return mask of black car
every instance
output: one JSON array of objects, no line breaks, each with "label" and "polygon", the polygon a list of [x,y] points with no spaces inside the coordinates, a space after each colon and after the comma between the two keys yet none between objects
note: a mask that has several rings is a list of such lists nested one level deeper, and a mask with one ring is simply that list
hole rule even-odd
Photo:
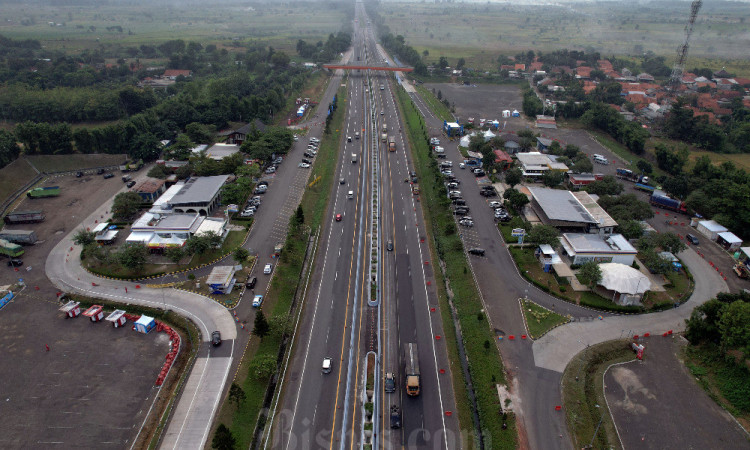
[{"label": "black car", "polygon": [[396,429],[401,427],[401,415],[400,408],[396,405],[392,405],[390,409],[390,428]]},{"label": "black car", "polygon": [[105,170],[103,168],[99,168],[98,170],[97,168],[96,174],[100,175],[103,174],[104,174]]},{"label": "black car", "polygon": [[480,256],[484,256],[485,254],[485,250],[480,248],[472,248],[467,251],[470,253],[470,254]]},{"label": "black car", "polygon": [[480,169],[475,169],[473,172],[476,177],[480,177],[485,176],[485,174],[484,170]]},{"label": "black car", "polygon": [[10,267],[18,267],[23,266],[23,261],[20,259],[10,259],[7,264]]},{"label": "black car", "polygon": [[469,209],[465,207],[459,207],[454,210],[456,215],[465,215],[469,213]]},{"label": "black car", "polygon": [[249,289],[254,289],[255,286],[257,282],[257,277],[253,277],[249,279],[248,280],[246,283],[246,287]]},{"label": "black car", "polygon": [[482,190],[479,194],[485,197],[495,197],[497,196],[497,192],[493,190]]},{"label": "black car", "polygon": [[76,172],[75,176],[80,178],[81,177],[83,176],[83,172],[79,171],[77,172]]},{"label": "black car", "polygon": [[301,161],[302,163],[311,164],[311,161],[307,159],[303,158]]},{"label": "black car", "polygon": [[308,158],[314,158],[315,155],[309,152],[306,152],[302,154],[304,155],[304,156]]},{"label": "black car", "polygon": [[688,233],[687,235],[686,233],[686,240],[690,242],[691,244],[695,245],[699,245],[699,241],[697,237],[693,235]]},{"label": "black car", "polygon": [[213,346],[219,346],[221,343],[221,335],[219,331],[213,331],[211,337],[212,335],[212,339],[211,341]]},{"label": "black car", "polygon": [[136,183],[136,181],[132,180],[126,183],[127,188],[132,188]]},{"label": "black car", "polygon": [[454,205],[463,206],[467,205],[466,204],[466,202],[464,199],[460,198],[456,199],[454,199],[453,202]]}]

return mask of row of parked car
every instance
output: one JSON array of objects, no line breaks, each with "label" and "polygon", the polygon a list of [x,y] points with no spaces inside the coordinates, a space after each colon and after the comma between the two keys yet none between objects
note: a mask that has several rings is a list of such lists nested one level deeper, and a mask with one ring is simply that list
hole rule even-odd
[{"label": "row of parked car", "polygon": [[319,138],[311,137],[308,144],[307,148],[303,155],[304,157],[298,166],[302,168],[310,168],[313,160],[317,154],[320,143]]}]

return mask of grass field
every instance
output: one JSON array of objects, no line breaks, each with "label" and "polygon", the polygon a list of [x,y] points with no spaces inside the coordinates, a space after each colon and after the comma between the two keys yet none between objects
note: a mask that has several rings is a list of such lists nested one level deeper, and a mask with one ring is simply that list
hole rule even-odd
[{"label": "grass field", "polygon": [[528,332],[533,339],[537,339],[553,328],[568,321],[567,318],[550,310],[540,306],[529,300],[522,300],[522,310],[526,321]]},{"label": "grass field", "polygon": [[[596,438],[592,448],[600,449],[609,448],[621,448],[604,398],[603,379],[603,373],[611,364],[633,360],[635,355],[628,347],[628,342],[619,340],[602,343],[588,348],[574,357],[565,370],[562,381],[563,404],[568,426],[574,441],[574,448],[584,448],[591,443],[596,432]],[[601,428],[598,433],[594,430],[602,417]]]},{"label": "grass field", "polygon": [[10,196],[16,191],[32,180],[38,174],[34,169],[26,160],[19,158],[0,170],[0,203],[4,202]]},{"label": "grass field", "polygon": [[127,160],[127,155],[121,154],[73,154],[69,155],[44,155],[26,156],[27,161],[41,172],[56,172],[88,169],[97,167],[118,165]]},{"label": "grass field", "polygon": [[207,44],[214,43],[231,51],[234,43],[255,42],[294,53],[298,38],[313,42],[326,39],[328,35],[341,30],[354,8],[337,3],[324,5],[309,3],[218,4],[194,3],[187,6],[166,5],[160,1],[149,4],[99,4],[84,8],[45,4],[43,8],[35,8],[27,3],[4,5],[2,9],[3,22],[0,26],[0,35],[19,39],[38,39],[46,49],[63,51],[67,53],[78,53],[86,49],[108,49],[118,46],[124,47],[146,45],[156,46],[165,41],[179,39]]},{"label": "grass field", "polygon": [[[393,33],[402,35],[421,55],[424,50],[429,51],[428,62],[436,62],[440,56],[447,56],[450,65],[455,65],[459,57],[465,57],[468,67],[484,70],[497,67],[496,60],[500,54],[511,55],[531,49],[546,52],[562,48],[599,51],[603,55],[640,55],[647,50],[666,57],[671,66],[684,36],[684,27],[690,12],[690,4],[669,2],[662,5],[654,2],[636,7],[628,3],[608,2],[605,7],[600,2],[567,4],[523,5],[511,3],[496,4],[484,3],[441,4],[381,2],[380,13]],[[708,66],[717,70],[724,68],[739,75],[750,73],[750,63],[747,59],[746,48],[750,47],[750,35],[746,33],[746,25],[739,20],[750,18],[750,7],[745,3],[704,4],[697,19],[690,47],[688,68]]]}]

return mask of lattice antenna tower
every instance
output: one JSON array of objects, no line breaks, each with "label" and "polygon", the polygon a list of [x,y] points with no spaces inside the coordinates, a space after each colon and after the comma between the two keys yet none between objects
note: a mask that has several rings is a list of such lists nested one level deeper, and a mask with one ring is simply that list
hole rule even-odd
[{"label": "lattice antenna tower", "polygon": [[684,71],[684,65],[687,57],[689,46],[689,40],[692,33],[696,17],[702,5],[702,0],[694,0],[691,5],[691,13],[688,21],[685,27],[685,39],[683,44],[678,49],[678,58],[674,66],[670,77],[669,84],[672,89],[678,86],[681,81],[682,75]]}]

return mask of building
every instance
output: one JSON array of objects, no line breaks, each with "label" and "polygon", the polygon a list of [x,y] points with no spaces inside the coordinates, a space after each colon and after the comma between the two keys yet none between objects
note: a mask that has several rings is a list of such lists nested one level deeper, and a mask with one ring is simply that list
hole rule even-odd
[{"label": "building", "polygon": [[95,234],[95,242],[100,245],[108,245],[113,243],[117,236],[119,232],[115,226],[110,227],[108,222],[98,223],[91,231]]},{"label": "building", "polygon": [[212,291],[212,294],[229,294],[236,282],[234,275],[235,273],[235,266],[215,266],[209,275],[206,280],[206,285],[210,287]]},{"label": "building", "polygon": [[492,151],[495,155],[495,159],[494,162],[503,170],[504,170],[511,166],[513,162],[512,157],[507,153],[501,150],[497,149]]},{"label": "building", "polygon": [[456,122],[450,122],[444,121],[444,130],[446,134],[450,137],[455,136],[459,136],[463,134],[463,127]]},{"label": "building", "polygon": [[[570,191],[536,187],[528,187],[531,197],[531,207],[543,224],[553,226],[567,232],[598,234],[606,235],[611,234],[614,227],[618,224],[590,198],[582,195],[580,200]],[[589,194],[581,192],[576,194]]]},{"label": "building", "polygon": [[555,129],[557,128],[556,123],[554,116],[537,115],[535,124],[537,128],[544,128]]},{"label": "building", "polygon": [[725,227],[713,220],[705,220],[697,223],[696,229],[697,231],[713,241],[717,240],[719,233],[730,231]]},{"label": "building", "polygon": [[172,80],[176,80],[178,76],[191,77],[192,73],[193,72],[189,70],[167,69],[161,77],[166,78]]},{"label": "building", "polygon": [[227,157],[235,154],[240,152],[240,146],[235,144],[217,143],[206,150],[206,156],[211,159],[219,161]]},{"label": "building", "polygon": [[599,263],[617,263],[629,266],[634,262],[637,251],[628,241],[625,237],[619,234],[604,236],[596,234],[576,233],[564,233],[560,239],[563,250],[565,254],[570,260],[572,265],[581,265],[587,262],[592,261]]},{"label": "building", "polygon": [[246,124],[239,128],[225,131],[217,134],[221,137],[226,137],[226,143],[241,146],[246,139],[248,134],[250,134],[254,129],[261,132],[265,131],[266,127],[267,126],[257,119],[254,121]]},{"label": "building", "polygon": [[172,213],[162,214],[150,212],[146,212],[132,225],[130,234],[126,239],[126,243],[136,243],[144,245],[152,252],[159,253],[170,247],[183,247],[188,239],[192,236],[198,236],[210,232],[215,233],[225,239],[227,232],[226,227],[227,221],[221,218],[205,217],[196,213],[190,214],[176,214]]},{"label": "building", "polygon": [[172,196],[168,202],[170,209],[175,213],[181,213],[190,214],[197,213],[204,216],[211,215],[216,208],[221,204],[221,189],[229,178],[228,174],[219,176],[201,177],[194,177],[181,184],[179,183],[173,186],[170,190],[177,188],[179,185],[179,190]]},{"label": "building", "polygon": [[546,138],[541,137],[537,137],[537,150],[539,150],[539,152],[546,153],[554,140]]},{"label": "building", "polygon": [[522,152],[515,155],[521,165],[522,173],[524,177],[540,180],[545,172],[552,170],[566,172],[570,169],[565,164],[556,162],[556,158],[537,152]]},{"label": "building", "polygon": [[571,190],[578,190],[592,183],[603,179],[603,174],[587,174],[589,173],[575,174],[572,173],[568,175],[568,184]]},{"label": "building", "polygon": [[154,202],[159,196],[165,192],[165,181],[163,180],[152,178],[148,178],[141,181],[132,188],[132,191],[138,194],[142,198],[144,202]]}]

